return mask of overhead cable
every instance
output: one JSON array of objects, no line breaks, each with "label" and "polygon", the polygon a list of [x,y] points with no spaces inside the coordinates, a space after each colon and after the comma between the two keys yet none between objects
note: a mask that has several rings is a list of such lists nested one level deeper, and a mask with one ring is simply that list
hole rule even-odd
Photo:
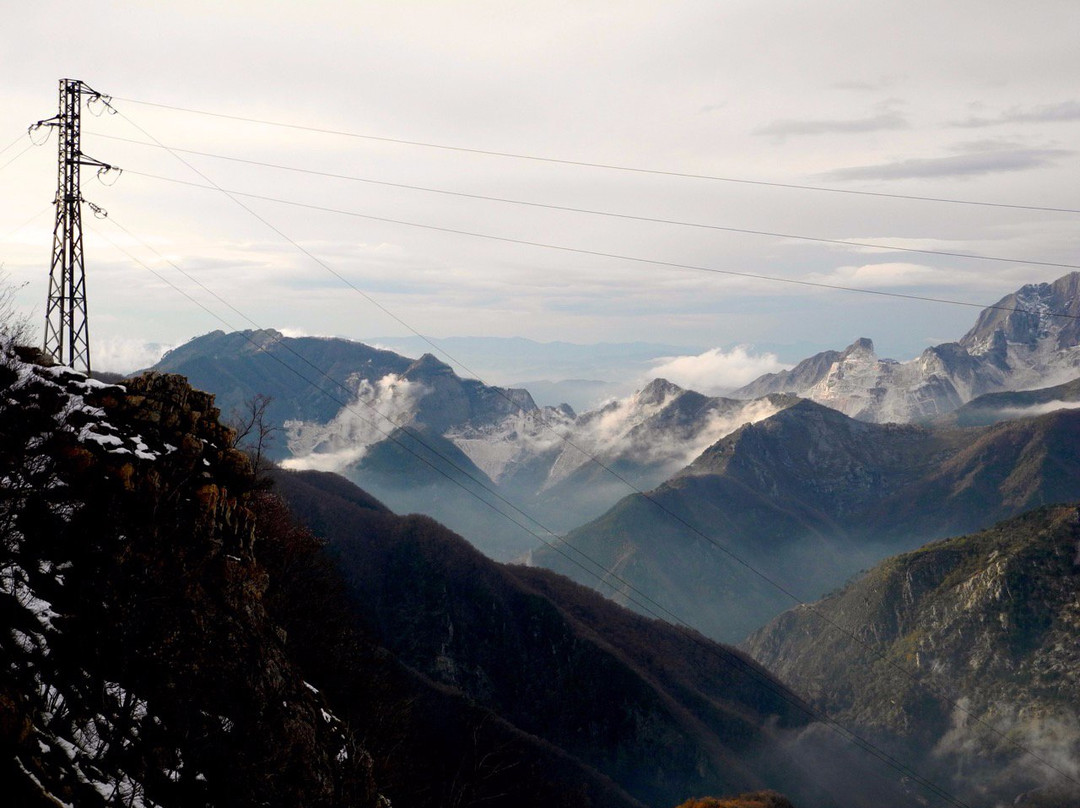
[{"label": "overhead cable", "polygon": [[[1006,311],[1027,311],[1021,309],[953,299],[856,287],[839,284],[755,273],[579,248],[391,218],[230,189],[142,172],[128,169],[127,174],[223,193],[232,197],[241,197],[386,223],[500,242],[651,265],[816,288],[982,309],[998,309]],[[852,241],[712,225],[700,225],[711,229],[740,234],[799,240],[845,246],[914,253],[971,260],[1080,270],[1080,264],[1044,261],[979,254],[932,250],[875,243]],[[1050,316],[1077,319],[1080,315],[1051,311]]]},{"label": "overhead cable", "polygon": [[[180,153],[202,156],[249,165],[386,187],[411,190],[442,195],[566,212],[576,213],[642,222],[752,235],[764,235],[834,244],[916,252],[925,254],[1030,264],[1041,262],[1019,259],[1012,259],[856,242],[843,239],[829,239],[800,235],[782,234],[709,224],[562,205],[435,188],[302,168],[150,143],[115,136],[99,135],[107,138]],[[169,178],[143,173],[140,175],[165,180]],[[216,186],[201,186],[190,182],[193,186],[223,190]],[[285,202],[278,198],[270,201]],[[229,191],[238,194],[243,192]]]},{"label": "overhead cable", "polygon": [[29,151],[35,147],[31,144],[11,158],[6,162],[0,166],[0,171],[1,171],[16,161],[24,155]]},{"label": "overhead cable", "polygon": [[1080,209],[1050,206],[1015,204],[952,198],[870,191],[729,177],[559,158],[457,146],[438,143],[394,138],[216,112],[127,98],[116,97],[114,100],[181,112],[249,123],[380,142],[496,157],[623,172],[787,189],[903,200],[976,206],[1045,212],[1080,214]]}]

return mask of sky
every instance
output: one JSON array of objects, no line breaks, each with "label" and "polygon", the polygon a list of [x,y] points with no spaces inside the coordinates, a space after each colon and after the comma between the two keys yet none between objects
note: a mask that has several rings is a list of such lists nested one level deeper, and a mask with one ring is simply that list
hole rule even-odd
[{"label": "sky", "polygon": [[[25,316],[38,328],[44,317],[56,177],[56,134],[36,148],[24,133],[30,123],[56,114],[58,79],[77,78],[113,98],[114,115],[97,106],[83,111],[83,153],[126,170],[103,178],[84,168],[83,196],[109,213],[104,220],[83,209],[91,346],[96,368],[128,370],[147,364],[164,348],[216,329],[271,327],[290,333],[367,339],[408,335],[518,337],[579,343],[646,341],[687,347],[661,366],[712,390],[864,336],[874,340],[879,356],[909,359],[928,346],[961,337],[979,308],[822,289],[746,274],[988,305],[1025,283],[1050,281],[1070,270],[1025,262],[1080,264],[1080,214],[910,200],[766,186],[699,177],[1079,210],[1080,4],[1073,2],[686,2],[99,2],[8,5],[0,43],[0,261]],[[967,259],[806,240],[795,236],[1018,259],[1021,263]],[[348,212],[344,215],[177,183],[161,177]],[[671,173],[648,173],[482,154],[478,150]],[[342,179],[194,155],[192,151],[351,177]],[[664,223],[537,207],[535,203],[651,219]],[[303,129],[240,121],[237,117],[291,124]]]}]

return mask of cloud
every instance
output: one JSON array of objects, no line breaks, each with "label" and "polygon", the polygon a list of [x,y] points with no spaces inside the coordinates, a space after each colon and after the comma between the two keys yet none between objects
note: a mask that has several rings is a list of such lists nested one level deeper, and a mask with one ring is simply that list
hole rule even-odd
[{"label": "cloud", "polygon": [[980,117],[974,116],[964,120],[953,122],[954,126],[966,128],[978,128],[994,126],[1012,123],[1046,123],[1080,121],[1080,101],[1065,101],[1057,103],[1025,108],[1016,107],[995,117]]},{"label": "cloud", "polygon": [[1061,410],[1080,409],[1080,402],[1072,401],[1055,400],[1023,407],[1005,408],[998,410],[998,416],[1004,419],[1012,419],[1038,416]]},{"label": "cloud", "polygon": [[409,425],[415,417],[417,402],[430,391],[424,385],[406,380],[395,374],[389,374],[379,380],[353,379],[357,392],[350,405],[344,408],[328,423],[285,421],[288,448],[293,457],[282,462],[281,467],[292,470],[312,470],[341,472],[362,460],[371,446],[386,438],[397,425]]},{"label": "cloud", "polygon": [[163,354],[175,346],[125,337],[114,337],[97,338],[92,345],[92,361],[95,369],[120,373],[128,373],[152,366],[160,360]]},{"label": "cloud", "polygon": [[328,339],[336,339],[334,335],[322,333],[317,333],[311,330],[299,327],[287,327],[283,326],[276,329],[284,336],[290,338],[305,338]]},{"label": "cloud", "polygon": [[901,77],[895,76],[883,76],[874,80],[846,80],[834,82],[831,86],[836,89],[845,90],[850,90],[864,92],[875,92],[893,87],[900,81]]},{"label": "cloud", "polygon": [[654,479],[644,484],[651,487],[690,463],[708,447],[745,424],[759,421],[772,416],[782,408],[766,399],[735,402],[711,400],[689,421],[653,420],[683,394],[681,390],[673,390],[657,400],[643,390],[628,397],[615,400],[578,418],[571,428],[572,445],[566,445],[553,465],[546,485],[556,483],[589,461],[590,455],[611,462],[617,458],[632,459],[635,463],[651,465],[659,470]]},{"label": "cloud", "polygon": [[960,272],[954,269],[947,270],[919,264],[900,262],[886,262],[861,265],[842,266],[825,273],[811,273],[806,279],[814,282],[835,284],[860,288],[902,288],[936,286],[959,286],[977,285],[981,279],[979,273]]},{"label": "cloud", "polygon": [[931,158],[914,158],[886,163],[837,169],[820,175],[824,179],[837,181],[860,180],[888,180],[922,178],[963,177],[1021,171],[1047,166],[1065,157],[1072,155],[1073,151],[1058,149],[1018,149],[979,151],[970,153]]},{"label": "cloud", "polygon": [[849,119],[780,120],[754,130],[754,134],[780,137],[844,133],[861,133],[877,131],[906,129],[910,126],[904,117],[894,112],[886,112],[869,117]]},{"label": "cloud", "polygon": [[696,355],[668,357],[657,360],[650,372],[652,376],[665,378],[683,387],[707,394],[717,394],[740,387],[766,373],[773,373],[791,367],[780,362],[774,353],[753,354],[744,346],[737,346],[727,352],[717,347]]}]

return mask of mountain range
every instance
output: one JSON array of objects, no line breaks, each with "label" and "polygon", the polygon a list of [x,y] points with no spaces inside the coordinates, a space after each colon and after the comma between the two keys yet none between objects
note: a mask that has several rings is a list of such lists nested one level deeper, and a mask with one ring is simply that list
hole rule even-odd
[{"label": "mountain range", "polygon": [[[579,415],[569,407],[538,408],[527,391],[464,380],[429,354],[415,360],[341,340],[287,340],[274,331],[208,335],[166,357],[226,387],[221,403],[241,410],[254,392],[277,396],[260,415],[285,430],[294,470],[260,476],[219,417],[217,402],[178,376],[154,372],[115,385],[87,378],[6,345],[0,358],[0,606],[7,618],[0,645],[0,771],[4,793],[29,806],[327,805],[664,806],[707,793],[758,792],[735,801],[693,800],[686,805],[789,805],[776,788],[802,807],[933,804],[928,781],[973,805],[1067,806],[1078,747],[1075,665],[1077,508],[1080,495],[1080,417],[1074,383],[1017,391],[956,387],[968,359],[970,380],[1039,378],[1068,371],[1076,336],[1049,316],[1071,287],[1062,282],[1023,289],[1005,309],[1046,304],[1038,318],[991,308],[954,352],[958,361],[934,382],[960,403],[927,408],[917,423],[879,423],[865,407],[854,416],[785,391],[750,399],[710,398],[657,379],[634,395]],[[602,515],[530,555],[533,566],[500,565],[427,516],[399,516],[370,493],[317,467],[340,465],[404,497],[448,497],[466,487],[502,509],[511,490],[568,522],[616,495],[613,489],[586,503],[600,470],[592,454],[638,490]],[[871,367],[872,346],[860,342],[845,356],[818,360],[826,378],[867,381],[851,367]],[[873,400],[896,407],[911,369],[893,372]],[[721,640],[750,636],[750,656],[696,633],[688,623]],[[814,627],[820,613],[847,629],[838,640]],[[379,430],[359,413],[394,412],[394,423]],[[843,587],[818,604],[780,612],[833,586]],[[1029,754],[1060,778],[1040,781]],[[509,548],[501,536],[480,536],[498,550]],[[599,583],[569,558],[601,572]]]},{"label": "mountain range", "polygon": [[[626,602],[633,591],[642,592],[713,638],[734,642],[799,600],[814,599],[878,560],[939,538],[973,530],[1040,505],[1080,500],[1080,411],[1070,410],[982,427],[956,428],[866,423],[805,399],[756,424],[745,425],[707,449],[683,471],[648,494],[630,494],[600,518],[568,533],[561,545],[532,552],[531,562],[560,572]],[[569,560],[581,553],[609,572],[602,583]]]},{"label": "mountain range", "polygon": [[[970,331],[957,342],[930,347],[918,358],[904,363],[876,358],[871,340],[859,339],[845,350],[820,353],[781,373],[766,375],[725,398],[707,397],[658,378],[629,396],[578,414],[568,405],[539,407],[525,389],[492,387],[460,376],[429,353],[416,360],[342,339],[290,338],[273,331],[207,334],[167,354],[155,369],[185,374],[198,387],[215,393],[225,413],[240,409],[257,394],[268,395],[267,423],[281,431],[269,454],[293,468],[341,472],[398,511],[427,513],[451,526],[492,557],[504,560],[520,557],[554,535],[562,534],[601,516],[627,494],[648,490],[680,474],[697,456],[738,427],[774,415],[802,396],[866,422],[932,422],[939,426],[985,423],[994,403],[983,396],[1049,385],[1079,376],[1080,274],[1072,273],[1050,284],[1027,285],[984,311]],[[632,355],[666,346],[634,345]],[[1046,410],[1057,399],[1044,397],[1036,403]],[[1016,406],[993,409],[1005,418]],[[1062,402],[1076,393],[1061,389]]]},{"label": "mountain range", "polygon": [[[634,394],[578,416],[568,405],[539,408],[524,389],[492,387],[457,375],[452,368],[428,353],[414,360],[344,340],[287,337],[273,331],[206,334],[167,354],[154,370],[184,374],[197,387],[214,392],[224,412],[241,411],[257,394],[271,397],[265,416],[282,437],[269,451],[288,468],[340,472],[400,512],[419,512],[434,516],[466,536],[490,556],[508,561],[537,546],[536,533],[562,532],[596,516],[632,489],[657,485],[691,461],[700,451],[742,423],[757,420],[795,402],[791,396],[767,396],[755,402],[707,397],[658,378]],[[526,529],[506,521],[507,501],[521,511],[509,511]],[[619,480],[592,461],[594,457],[624,479]]]},{"label": "mountain range", "polygon": [[877,358],[870,339],[861,338],[842,351],[826,351],[802,361],[790,370],[765,375],[730,394],[735,397],[753,398],[772,393],[792,393],[827,405],[861,420],[880,422],[912,422],[943,415],[985,393],[1047,387],[1080,377],[1080,273],[1072,273],[1052,282],[1026,285],[981,312],[974,326],[958,341],[927,348],[919,357],[905,362]]}]

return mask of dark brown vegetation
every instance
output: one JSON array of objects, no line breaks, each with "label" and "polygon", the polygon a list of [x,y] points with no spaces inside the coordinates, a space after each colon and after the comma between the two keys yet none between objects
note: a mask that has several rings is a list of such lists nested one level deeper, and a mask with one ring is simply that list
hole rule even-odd
[{"label": "dark brown vegetation", "polygon": [[327,806],[376,804],[368,757],[303,678],[289,656],[279,628],[263,606],[268,574],[255,555],[256,522],[244,503],[253,481],[247,458],[232,449],[209,396],[192,390],[178,377],[152,375],[128,382],[125,389],[92,385],[65,369],[38,370],[6,356],[0,371],[4,402],[0,407],[0,547],[5,578],[0,604],[6,619],[0,637],[0,782],[20,804],[129,805]]},{"label": "dark brown vegetation", "polygon": [[793,808],[792,804],[783,796],[774,792],[757,792],[739,795],[731,798],[714,798],[708,797],[689,800],[677,808]]}]

